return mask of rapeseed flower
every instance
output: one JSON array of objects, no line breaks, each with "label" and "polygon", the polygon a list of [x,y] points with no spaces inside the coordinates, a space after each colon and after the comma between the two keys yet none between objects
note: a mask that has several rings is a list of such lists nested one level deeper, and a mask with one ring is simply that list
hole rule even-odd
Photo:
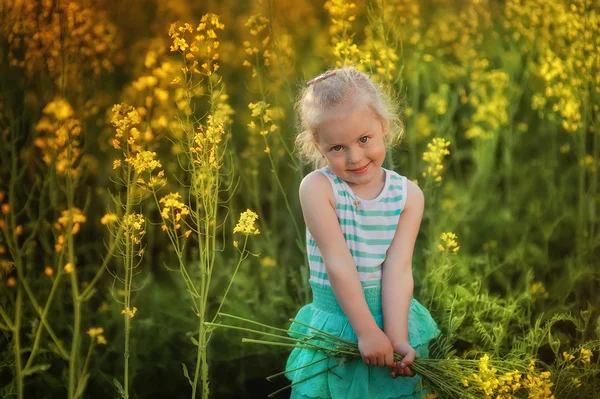
[{"label": "rapeseed flower", "polygon": [[64,268],[63,267],[65,273],[68,274],[72,273],[74,271],[74,267],[73,263],[70,262],[66,264],[65,263]]},{"label": "rapeseed flower", "polygon": [[125,309],[121,311],[121,314],[123,314],[127,315],[130,319],[134,317],[138,309],[135,307],[134,306],[131,310],[129,307],[126,307]]},{"label": "rapeseed flower", "polygon": [[[188,215],[190,212],[189,207],[180,200],[181,196],[179,193],[170,193],[165,196],[159,200],[159,203],[163,204],[163,208],[161,212],[161,215],[164,220],[169,220],[173,223],[175,230],[181,227],[180,221],[182,217]],[[163,226],[163,230],[167,229],[166,221]],[[191,233],[191,231],[185,233],[187,238]]]},{"label": "rapeseed flower", "polygon": [[242,213],[241,212],[240,218],[233,231],[234,233],[238,232],[242,233],[246,235],[257,235],[261,233],[257,227],[256,229],[255,223],[259,216],[254,212],[249,209]]},{"label": "rapeseed flower", "polygon": [[17,282],[16,278],[11,276],[11,277],[8,278],[6,282],[7,287],[12,288],[16,287],[17,286]]},{"label": "rapeseed flower", "polygon": [[70,223],[72,226],[71,234],[75,235],[79,232],[81,224],[86,222],[86,217],[79,208],[75,207],[67,210],[63,210],[60,216],[54,226],[59,231],[66,228]]},{"label": "rapeseed flower", "polygon": [[125,229],[124,233],[125,237],[129,237],[135,244],[140,244],[142,237],[146,234],[145,225],[145,219],[143,214],[136,214],[134,213],[123,216],[122,223]]},{"label": "rapeseed flower", "polygon": [[450,154],[450,152],[447,148],[450,144],[450,142],[442,138],[435,138],[427,145],[428,149],[423,155],[423,160],[427,162],[429,165],[426,172],[422,172],[424,177],[430,176],[434,177],[435,181],[440,182],[442,178],[441,174],[444,168],[443,164],[443,160],[445,156]]},{"label": "rapeseed flower", "polygon": [[460,247],[456,241],[457,237],[455,233],[449,232],[445,232],[441,234],[441,238],[443,245],[440,242],[438,245],[438,249],[443,252],[444,251],[455,253],[457,253]]},{"label": "rapeseed flower", "polygon": [[40,135],[34,139],[34,144],[42,151],[42,160],[49,166],[54,167],[59,175],[64,175],[68,173],[73,177],[76,173],[75,165],[81,154],[80,145],[77,138],[81,132],[81,124],[79,120],[74,117],[74,112],[68,101],[58,97],[44,107],[43,111],[43,116],[36,126],[36,130]]},{"label": "rapeseed flower", "polygon": [[90,328],[87,332],[87,333],[93,341],[94,341],[98,344],[107,344],[106,338],[104,337],[103,332],[104,334],[104,329],[100,327],[95,327],[97,328]]}]

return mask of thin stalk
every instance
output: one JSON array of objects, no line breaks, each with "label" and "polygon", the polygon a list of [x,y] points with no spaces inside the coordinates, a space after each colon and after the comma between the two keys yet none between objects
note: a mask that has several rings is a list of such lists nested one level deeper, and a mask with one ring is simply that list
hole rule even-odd
[{"label": "thin stalk", "polygon": [[[125,245],[126,249],[124,262],[125,270],[124,283],[125,299],[124,308],[125,306],[124,319],[125,338],[124,347],[124,379],[123,386],[125,399],[129,399],[129,360],[130,354],[129,350],[131,321],[130,312],[132,312],[131,303],[131,286],[133,270],[133,257],[132,248],[133,244],[130,234],[125,234]],[[132,203],[131,182],[137,180],[137,177],[130,178],[132,172],[132,168],[130,165],[127,170],[127,174],[128,180],[126,196],[126,212],[125,216],[129,215],[131,204]]]},{"label": "thin stalk", "polygon": [[82,383],[82,379],[86,374],[88,369],[89,363],[89,362],[94,344],[94,339],[96,339],[92,337],[91,340],[86,357],[82,371],[81,375],[78,381],[77,386],[76,392],[80,391],[80,384]]},{"label": "thin stalk", "polygon": [[211,322],[214,323],[219,314],[220,311],[224,303],[230,289],[232,285],[236,275],[243,260],[245,260],[248,255],[244,256],[246,249],[248,239],[248,235],[245,235],[245,238],[242,251],[240,253],[240,257],[236,266],[233,274],[226,289],[222,299],[216,312]]},{"label": "thin stalk", "polygon": [[23,298],[21,285],[19,282],[17,289],[17,295],[15,313],[15,317],[13,333],[15,358],[15,375],[17,386],[18,399],[23,399],[24,389],[23,379],[24,379],[23,371],[22,367],[20,335],[22,311],[22,306]]},{"label": "thin stalk", "polygon": [[[78,380],[77,363],[79,352],[81,321],[81,303],[79,293],[77,274],[77,268],[75,264],[74,241],[72,233],[72,218],[70,218],[66,229],[68,250],[68,262],[74,265],[70,274],[71,280],[71,288],[74,311],[74,315],[73,338],[69,360],[69,399],[73,399],[76,391],[76,384]],[[68,210],[73,208],[73,188],[71,184],[71,175],[67,171],[67,181],[66,186]]]},{"label": "thin stalk", "polygon": [[[53,282],[52,288],[48,297],[41,316],[40,319],[42,325],[44,324],[55,294],[62,276],[62,269],[58,268],[56,277]],[[39,349],[43,328],[42,330],[41,325],[37,330],[32,349],[27,362],[24,369],[27,370],[32,364],[37,353]],[[59,265],[62,263],[63,253],[60,254],[58,263]]]}]

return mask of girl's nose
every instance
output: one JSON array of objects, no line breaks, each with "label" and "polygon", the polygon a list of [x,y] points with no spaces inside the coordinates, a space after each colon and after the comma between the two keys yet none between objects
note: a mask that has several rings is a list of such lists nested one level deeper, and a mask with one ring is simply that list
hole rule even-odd
[{"label": "girl's nose", "polygon": [[356,164],[360,162],[362,158],[362,151],[359,149],[347,149],[346,153],[347,163],[350,164]]}]

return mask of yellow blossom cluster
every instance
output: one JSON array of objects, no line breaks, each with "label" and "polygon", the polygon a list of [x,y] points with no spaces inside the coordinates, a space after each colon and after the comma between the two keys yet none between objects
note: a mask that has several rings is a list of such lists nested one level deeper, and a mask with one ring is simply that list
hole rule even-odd
[{"label": "yellow blossom cluster", "polygon": [[[156,152],[148,151],[140,151],[131,156],[125,158],[125,161],[132,166],[137,174],[139,175],[145,172],[151,173],[154,169],[161,168],[162,166],[161,162],[155,159],[156,155]],[[160,178],[165,174],[161,171]]]},{"label": "yellow blossom cluster", "polygon": [[483,139],[489,139],[493,137],[493,133],[495,133],[508,124],[508,99],[507,94],[509,79],[506,72],[499,70],[489,70],[489,61],[486,59],[479,59],[474,62],[473,69],[469,81],[469,88],[468,101],[475,111],[470,121],[471,125],[465,133],[465,137],[472,139],[476,138]]},{"label": "yellow blossom cluster", "polygon": [[222,141],[224,133],[224,125],[222,120],[212,115],[208,115],[206,125],[200,125],[194,135],[193,144],[189,151],[194,155],[194,163],[201,171],[220,170],[221,155],[219,151],[219,145]]},{"label": "yellow blossom cluster", "polygon": [[243,42],[244,50],[249,57],[243,61],[243,66],[252,68],[252,78],[256,77],[258,72],[257,70],[262,64],[266,67],[270,67],[272,54],[270,50],[270,45],[271,39],[267,28],[269,20],[261,14],[256,14],[249,17],[244,26],[249,29],[252,41],[247,40]]},{"label": "yellow blossom cluster", "polygon": [[125,309],[121,311],[121,314],[123,314],[127,315],[130,319],[134,317],[138,309],[135,307],[134,306],[131,310],[129,307],[126,307]]},{"label": "yellow blossom cluster", "polygon": [[233,231],[235,233],[239,232],[246,235],[257,235],[261,233],[257,227],[256,229],[255,223],[258,218],[257,214],[249,209],[242,213],[241,212],[240,218]]},{"label": "yellow blossom cluster", "polygon": [[253,119],[248,125],[249,129],[254,132],[258,130],[261,135],[265,136],[274,131],[279,127],[273,122],[273,118],[274,112],[270,109],[270,105],[264,101],[260,101],[256,103],[249,103],[248,107],[251,111],[251,116],[257,120],[259,127]]},{"label": "yellow blossom cluster", "polygon": [[[189,208],[180,200],[182,196],[178,193],[170,193],[165,196],[158,201],[163,204],[163,208],[161,214],[164,220],[169,220],[173,222],[175,230],[181,227],[180,223],[179,223],[183,215],[184,216],[189,215]],[[162,228],[165,230],[167,229],[167,225],[165,223]]]},{"label": "yellow blossom cluster", "polygon": [[463,380],[463,386],[468,387],[470,383],[474,382],[475,387],[483,393],[486,399],[512,399],[514,393],[518,391],[523,386],[522,381],[522,374],[518,371],[508,371],[500,375],[497,369],[489,365],[490,358],[487,354],[479,359],[478,368],[478,374],[473,372],[471,382],[466,379]]},{"label": "yellow blossom cluster", "polygon": [[380,37],[376,37],[371,26],[369,24],[365,30],[365,39],[364,44],[361,48],[362,57],[361,62],[372,70],[372,75],[375,80],[385,82],[393,82],[396,78],[397,67],[399,58],[394,47],[389,43],[385,41]]},{"label": "yellow blossom cluster", "polygon": [[58,97],[46,105],[43,110],[43,116],[36,126],[36,130],[40,135],[34,139],[34,143],[42,152],[42,160],[49,166],[54,167],[59,175],[69,174],[74,177],[76,173],[75,165],[81,154],[80,145],[77,137],[81,134],[81,124],[79,120],[74,117],[74,112],[70,104],[63,98]]},{"label": "yellow blossom cluster", "polygon": [[134,126],[140,123],[141,118],[136,109],[132,106],[127,104],[122,103],[120,104],[115,104],[112,109],[112,113],[111,122],[116,129],[116,134],[112,141],[112,144],[115,149],[121,149],[123,145],[127,144],[132,152],[139,151],[141,147],[136,142],[140,136],[139,130]]},{"label": "yellow blossom cluster", "polygon": [[336,66],[339,67],[350,64],[354,65],[360,70],[364,70],[363,64],[364,60],[361,52],[354,40],[353,36],[350,32],[351,25],[356,19],[356,15],[352,13],[356,8],[356,4],[348,2],[345,0],[329,0],[325,2],[324,7],[329,14],[331,23],[329,30],[333,47],[332,51],[336,61]]},{"label": "yellow blossom cluster", "polygon": [[92,340],[92,342],[96,342],[98,344],[107,344],[107,341],[103,334],[104,334],[104,329],[100,327],[95,327],[97,328],[90,328],[87,332],[88,336],[89,335]]},{"label": "yellow blossom cluster", "polygon": [[66,274],[69,274],[73,272],[74,271],[74,267],[73,263],[69,262],[68,263],[64,265],[63,269]]},{"label": "yellow blossom cluster", "polygon": [[444,251],[455,253],[457,253],[460,247],[457,242],[457,237],[455,233],[449,232],[445,232],[441,234],[441,239],[442,243],[438,243],[438,249],[443,252]]},{"label": "yellow blossom cluster", "polygon": [[526,2],[511,0],[505,6],[505,26],[511,34],[511,38],[528,51],[535,50],[538,55],[533,61],[530,69],[546,84],[532,97],[532,108],[538,111],[542,118],[547,105],[552,113],[559,116],[564,130],[568,132],[576,132],[586,125],[585,104],[589,103],[593,88],[600,94],[600,59],[596,56],[600,50],[600,8],[597,3],[586,0],[576,0],[569,2],[548,2],[541,0],[534,0]]},{"label": "yellow blossom cluster", "polygon": [[529,371],[522,381],[522,385],[528,392],[528,398],[533,399],[553,399],[555,398],[551,390],[553,384],[550,379],[551,373],[547,371],[536,374],[534,361],[531,361],[529,367]]},{"label": "yellow blossom cluster", "polygon": [[57,238],[55,245],[55,249],[58,254],[63,251],[65,244],[65,238],[66,228],[71,224],[71,229],[70,234],[73,235],[77,234],[79,232],[81,224],[86,222],[86,217],[79,208],[74,207],[70,209],[62,211],[60,216],[54,224],[54,228],[60,233]]},{"label": "yellow blossom cluster", "polygon": [[140,244],[142,237],[146,234],[145,225],[145,220],[143,214],[134,214],[128,214],[123,217],[122,222],[124,229],[124,235],[130,239],[136,244]]},{"label": "yellow blossom cluster", "polygon": [[428,150],[423,155],[423,160],[428,163],[427,171],[422,173],[424,177],[430,176],[434,177],[436,182],[440,182],[442,178],[441,174],[444,169],[443,162],[445,156],[450,154],[450,152],[447,148],[450,144],[450,142],[442,138],[433,138],[432,142],[427,144]]},{"label": "yellow blossom cluster", "polygon": [[531,287],[531,291],[532,301],[534,302],[539,298],[548,298],[549,294],[544,285],[543,282],[539,281],[538,282],[534,282]]},{"label": "yellow blossom cluster", "polygon": [[100,222],[104,225],[108,225],[116,223],[118,220],[118,215],[114,213],[107,213],[101,218]]},{"label": "yellow blossom cluster", "polygon": [[427,98],[425,102],[425,109],[433,115],[445,115],[448,109],[448,99],[450,88],[448,84],[445,83],[440,85],[438,91],[430,93]]},{"label": "yellow blossom cluster", "polygon": [[224,29],[224,25],[220,23],[218,15],[209,13],[202,16],[200,22],[196,28],[188,23],[181,24],[177,23],[173,23],[169,29],[169,36],[173,41],[170,50],[173,52],[179,52],[183,54],[186,60],[186,65],[182,68],[182,72],[187,76],[188,72],[210,76],[219,69],[219,65],[216,61],[220,58],[217,50],[220,45],[216,31]]},{"label": "yellow blossom cluster", "polygon": [[116,26],[110,22],[108,13],[95,7],[86,7],[79,1],[67,1],[63,2],[30,0],[3,0],[2,11],[0,15],[0,24],[8,31],[8,59],[11,66],[25,69],[26,73],[31,77],[42,71],[48,71],[57,84],[63,84],[58,80],[66,76],[69,82],[81,81],[81,72],[91,71],[95,77],[106,71],[111,71],[120,46]]},{"label": "yellow blossom cluster", "polygon": [[492,29],[492,20],[491,11],[493,7],[490,0],[466,0],[461,7],[457,7],[452,1],[442,2],[436,9],[435,15],[430,17],[435,19],[435,23],[428,25],[423,33],[419,33],[419,29],[412,30],[409,39],[410,44],[416,48],[419,54],[423,54],[422,59],[428,63],[436,59],[442,61],[432,63],[435,73],[438,73],[451,83],[466,73],[468,67],[478,56],[478,49],[482,43],[484,36]]}]

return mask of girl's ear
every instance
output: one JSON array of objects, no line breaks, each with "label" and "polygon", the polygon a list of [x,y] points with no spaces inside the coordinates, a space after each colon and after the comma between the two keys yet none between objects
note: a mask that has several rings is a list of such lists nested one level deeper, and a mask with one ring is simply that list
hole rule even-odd
[{"label": "girl's ear", "polygon": [[389,126],[390,124],[388,120],[387,119],[383,119],[381,122],[382,126],[382,129],[384,137],[387,137],[389,130]]}]

